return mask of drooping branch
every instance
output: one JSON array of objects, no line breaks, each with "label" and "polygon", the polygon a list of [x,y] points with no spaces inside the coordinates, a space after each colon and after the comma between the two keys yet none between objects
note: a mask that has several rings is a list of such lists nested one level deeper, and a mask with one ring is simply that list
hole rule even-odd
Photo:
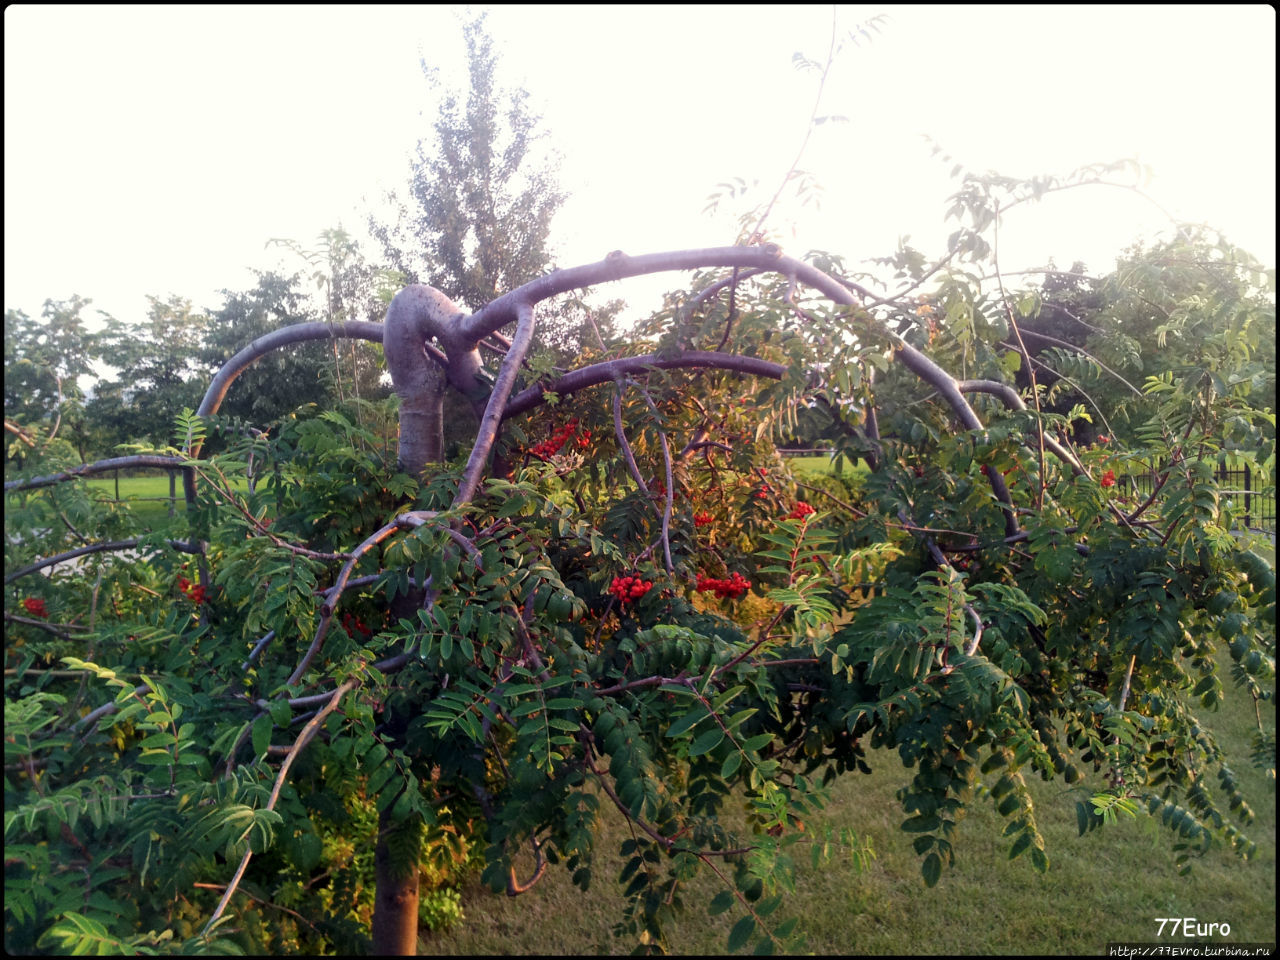
[{"label": "drooping branch", "polygon": [[364,554],[396,531],[402,529],[410,529],[421,525],[435,515],[433,511],[411,511],[400,515],[373,533],[351,551],[350,558],[343,566],[321,609],[321,618],[313,641],[286,682],[290,685],[298,684],[311,662],[321,648],[331,623],[335,608],[352,570]]},{"label": "drooping branch", "polygon": [[[359,685],[359,680],[352,677],[335,690],[328,701],[304,727],[296,739],[277,775],[266,809],[273,810],[276,804],[290,768],[296,758],[315,735],[325,718],[336,709],[343,696],[350,690]],[[238,868],[204,929],[206,935],[225,910],[241,880],[252,856],[252,847],[245,852]]]},{"label": "drooping branch", "polygon": [[[1009,408],[1021,411],[1027,411],[1026,404],[1012,386],[997,381],[987,380],[967,380],[957,382],[958,389],[964,393],[983,393],[997,397]],[[1045,435],[1044,440],[1045,446],[1071,468],[1074,474],[1087,474],[1086,470],[1075,455],[1051,436]]]},{"label": "drooping branch", "polygon": [[[631,257],[618,250],[596,263],[554,271],[497,298],[470,316],[463,316],[444,295],[425,285],[412,285],[399,293],[389,309],[385,331],[372,323],[304,324],[274,332],[250,345],[220,371],[201,405],[200,414],[214,413],[229,384],[242,369],[266,352],[288,343],[334,336],[350,336],[383,341],[394,380],[399,380],[394,365],[405,364],[406,384],[427,367],[426,341],[435,338],[448,356],[447,380],[478,407],[486,390],[478,375],[481,369],[477,343],[520,318],[521,311],[555,295],[601,283],[666,271],[724,267],[777,272],[809,286],[838,304],[856,306],[855,294],[847,284],[799,260],[783,256],[777,244],[750,247],[736,246],[667,252]],[[956,387],[954,378],[937,364],[876,321],[867,318],[868,332],[891,339],[902,362],[941,394],[966,429],[982,430],[982,423]],[[557,382],[573,390],[635,371],[636,357],[575,371]],[[708,362],[672,362],[671,366],[705,366],[768,375],[752,358],[717,356]],[[543,390],[532,388],[521,393],[511,405],[497,411],[487,404],[484,415],[497,412],[501,418],[535,406]],[[1006,524],[1012,534],[1018,529],[1007,488],[998,476],[991,479],[993,490],[1006,510]],[[503,365],[513,380],[516,366]],[[769,364],[780,378],[784,368]],[[692,361],[697,353],[683,354],[684,361]],[[412,461],[425,464],[420,453]],[[480,480],[473,476],[472,493]]]},{"label": "drooping branch", "polygon": [[648,494],[648,488],[639,469],[629,442],[626,437],[622,415],[621,401],[623,390],[623,381],[619,380],[616,384],[612,405],[615,434],[629,472],[643,493]]},{"label": "drooping branch", "polygon": [[470,456],[453,503],[455,507],[472,500],[479,486],[521,364],[532,342],[535,324],[535,307],[532,301],[519,305],[517,328],[509,351],[500,368],[482,418]]}]

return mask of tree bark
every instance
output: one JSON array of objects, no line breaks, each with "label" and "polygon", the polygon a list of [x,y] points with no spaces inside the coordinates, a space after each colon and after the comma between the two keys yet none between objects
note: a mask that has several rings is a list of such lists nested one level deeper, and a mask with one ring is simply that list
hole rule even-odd
[{"label": "tree bark", "polygon": [[395,803],[389,803],[380,814],[378,836],[375,848],[375,873],[376,887],[372,931],[371,954],[379,956],[412,956],[417,954],[419,887],[418,857],[416,851],[409,855],[402,849],[392,854],[393,846],[406,842],[406,831],[391,818]]}]

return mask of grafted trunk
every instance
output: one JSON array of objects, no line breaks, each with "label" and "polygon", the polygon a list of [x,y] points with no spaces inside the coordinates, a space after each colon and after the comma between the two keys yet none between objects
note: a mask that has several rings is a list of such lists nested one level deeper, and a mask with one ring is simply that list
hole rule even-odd
[{"label": "grafted trunk", "polygon": [[[396,393],[401,397],[399,452],[401,469],[418,477],[428,465],[443,460],[443,397],[447,385],[451,384],[482,410],[487,387],[476,377],[482,367],[475,343],[462,334],[459,323],[465,316],[449,298],[433,287],[416,283],[403,289],[392,301],[386,315],[383,340],[386,362]],[[446,367],[427,354],[424,345],[434,339],[448,358]]]}]

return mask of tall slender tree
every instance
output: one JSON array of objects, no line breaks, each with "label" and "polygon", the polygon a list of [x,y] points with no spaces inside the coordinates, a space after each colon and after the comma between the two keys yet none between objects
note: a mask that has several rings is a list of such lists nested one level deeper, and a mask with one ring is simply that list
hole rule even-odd
[{"label": "tall slender tree", "polygon": [[482,13],[462,25],[467,54],[468,84],[466,91],[443,90],[437,68],[421,58],[422,72],[431,90],[441,97],[438,115],[429,134],[419,140],[411,164],[411,176],[405,199],[394,192],[389,198],[397,209],[395,222],[389,225],[371,218],[370,226],[392,265],[411,282],[425,282],[443,291],[453,300],[474,310],[499,294],[535,278],[552,263],[548,240],[551,221],[566,197],[558,186],[556,158],[534,150],[544,135],[524,89],[506,89],[497,85],[497,57]]},{"label": "tall slender tree", "polygon": [[[538,149],[546,134],[525,90],[501,87],[497,81],[498,58],[482,12],[462,25],[467,54],[468,84],[465,91],[444,89],[437,67],[421,59],[423,75],[441,105],[430,133],[417,142],[405,196],[394,191],[387,197],[395,211],[393,223],[370,217],[370,232],[381,242],[389,264],[411,283],[428,283],[444,293],[462,309],[476,309],[505,290],[514,289],[554,267],[554,253],[548,240],[553,218],[566,198],[558,183],[558,159],[552,151]],[[596,332],[608,330],[622,305],[618,300],[599,307],[571,295],[543,305],[533,355],[550,350],[558,359],[577,354],[581,343],[599,344]]]}]

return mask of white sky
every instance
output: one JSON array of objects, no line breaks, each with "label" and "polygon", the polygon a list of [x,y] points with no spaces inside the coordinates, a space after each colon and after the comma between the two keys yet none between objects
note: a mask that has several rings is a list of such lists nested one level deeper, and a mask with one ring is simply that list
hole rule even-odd
[{"label": "white sky", "polygon": [[[138,7],[14,6],[5,8],[5,305],[37,316],[44,300],[79,294],[121,319],[142,320],[148,295],[180,294],[209,309],[221,304],[216,290],[252,287],[250,267],[271,268],[282,255],[263,246],[271,237],[290,237],[308,246],[326,226],[362,230],[362,200],[408,179],[407,153],[435,114],[417,65],[419,50],[460,82],[464,56],[457,8],[428,6]],[[818,128],[802,163],[827,189],[821,211],[786,206],[770,219],[790,254],[821,247],[857,260],[891,253],[901,234],[935,256],[956,224],[944,221],[950,166],[930,156],[926,133],[966,167],[1014,175],[1063,174],[1086,163],[1136,156],[1155,170],[1148,193],[1180,219],[1209,222],[1271,266],[1275,263],[1276,13],[1270,6],[858,6],[837,8],[843,34],[878,13],[890,14],[875,42],[845,49],[828,84],[822,112],[846,114],[852,122]],[[719,181],[760,180],[753,203],[771,195],[800,144],[816,90],[816,76],[793,68],[793,52],[824,60],[831,32],[831,6],[518,6],[493,8],[488,23],[500,56],[499,82],[526,86],[563,161],[560,180],[571,196],[555,223],[552,238],[562,267],[597,260],[614,248],[636,253],[733,242],[736,216],[701,213]],[[1070,192],[1011,214],[1001,234],[1002,268],[1011,269],[1081,259],[1099,273],[1137,236],[1164,228],[1163,214],[1133,194],[1096,188]],[[629,299],[637,313],[658,305],[652,286],[629,282],[602,291]],[[657,289],[682,285],[670,276]]]}]

